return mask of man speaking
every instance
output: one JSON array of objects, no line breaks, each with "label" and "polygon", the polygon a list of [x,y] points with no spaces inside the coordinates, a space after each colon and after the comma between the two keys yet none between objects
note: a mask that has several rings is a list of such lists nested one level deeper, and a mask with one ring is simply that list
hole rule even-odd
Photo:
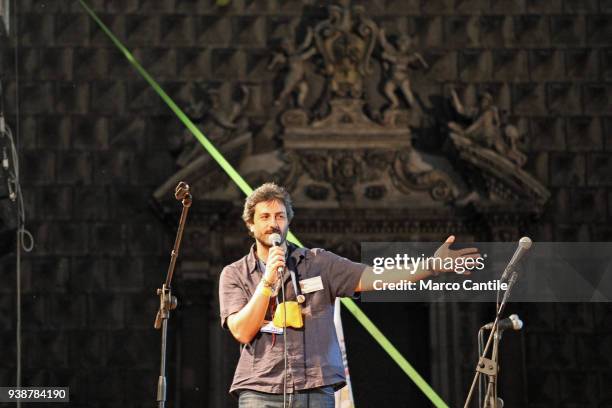
[{"label": "man speaking", "polygon": [[[240,357],[229,393],[238,396],[240,408],[268,407],[272,408],[288,406],[298,408],[334,408],[334,391],[345,385],[344,367],[333,321],[334,303],[336,297],[350,297],[357,291],[372,290],[373,277],[372,268],[360,263],[356,263],[325,250],[298,248],[285,240],[294,214],[290,196],[283,188],[267,182],[255,190],[246,198],[242,217],[251,236],[255,237],[255,243],[247,255],[224,268],[220,276],[219,291],[221,324],[242,344]],[[455,237],[450,237],[434,255],[455,258],[476,256],[476,248],[455,251],[448,249]],[[415,272],[398,271],[392,279],[416,281],[440,271],[431,272],[422,270]]]}]

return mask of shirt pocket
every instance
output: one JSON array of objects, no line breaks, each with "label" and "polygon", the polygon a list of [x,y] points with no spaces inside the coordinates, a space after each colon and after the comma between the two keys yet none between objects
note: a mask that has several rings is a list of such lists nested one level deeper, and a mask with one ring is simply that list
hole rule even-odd
[{"label": "shirt pocket", "polygon": [[328,294],[324,287],[324,289],[306,294],[304,295],[306,299],[302,307],[303,307],[304,318],[323,318],[328,312],[329,314],[329,309],[332,305],[328,296]]}]

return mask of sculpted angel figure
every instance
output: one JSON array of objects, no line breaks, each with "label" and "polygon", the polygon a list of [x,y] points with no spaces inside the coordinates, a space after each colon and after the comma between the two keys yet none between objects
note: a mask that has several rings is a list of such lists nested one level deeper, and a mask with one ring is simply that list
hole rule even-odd
[{"label": "sculpted angel figure", "polygon": [[399,90],[405,99],[409,107],[414,107],[415,99],[411,87],[409,72],[411,66],[418,62],[426,69],[428,65],[420,53],[412,51],[413,43],[412,38],[406,35],[401,35],[397,41],[397,48],[388,42],[383,28],[381,28],[379,32],[380,43],[383,48],[382,58],[388,64],[390,77],[384,85],[384,92],[390,102],[390,109],[397,109],[399,106],[399,101],[396,95],[396,91]]},{"label": "sculpted angel figure", "polygon": [[309,59],[316,53],[316,48],[311,47],[313,36],[312,29],[309,28],[306,37],[300,46],[296,48],[296,44],[291,39],[283,39],[281,46],[281,52],[275,54],[268,66],[268,69],[273,69],[278,65],[286,65],[288,68],[288,72],[285,78],[283,89],[274,105],[279,105],[293,92],[297,89],[297,98],[296,102],[298,107],[303,108],[309,89],[305,76],[305,62]]},{"label": "sculpted angel figure", "polygon": [[452,104],[457,113],[472,120],[472,122],[468,127],[464,127],[455,122],[449,122],[448,126],[453,131],[461,135],[469,137],[485,147],[494,149],[501,153],[504,150],[499,143],[501,141],[500,132],[501,123],[497,107],[493,103],[493,99],[491,94],[487,92],[483,93],[480,97],[480,104],[478,108],[470,107],[465,107],[454,89],[451,89]]},{"label": "sculpted angel figure", "polygon": [[511,125],[507,125],[504,132],[508,142],[509,148],[506,154],[509,159],[514,162],[521,168],[527,161],[527,157],[524,153],[520,151],[518,146],[519,140],[521,136],[518,130],[515,126]]},{"label": "sculpted angel figure", "polygon": [[[502,133],[502,125],[498,109],[494,104],[492,95],[485,91],[480,97],[480,103],[478,107],[465,107],[453,88],[451,91],[452,100],[452,104],[457,113],[472,120],[471,124],[465,127],[455,122],[449,122],[448,126],[451,131],[462,136],[468,137],[480,145],[493,150],[514,162],[520,167],[526,163],[526,157],[518,148],[518,140],[520,136],[517,128],[512,125],[507,125]],[[504,141],[504,135],[508,142]]]},{"label": "sculpted angel figure", "polygon": [[[189,105],[185,110],[188,115],[193,122],[198,124],[198,127],[203,130],[209,139],[213,142],[220,145],[229,141],[232,137],[241,135],[248,131],[248,122],[242,114],[247,106],[250,94],[248,87],[241,84],[240,89],[241,98],[236,101],[232,101],[231,109],[227,110],[223,109],[218,88],[207,90],[204,98],[196,96],[197,92],[193,93]],[[185,166],[202,153],[202,148],[191,132],[186,130],[183,134],[183,147],[175,163],[181,167]]]}]

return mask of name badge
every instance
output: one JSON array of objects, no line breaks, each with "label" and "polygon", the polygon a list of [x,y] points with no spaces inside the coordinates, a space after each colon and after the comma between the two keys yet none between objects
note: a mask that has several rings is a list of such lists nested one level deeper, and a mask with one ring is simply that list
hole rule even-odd
[{"label": "name badge", "polygon": [[260,331],[264,333],[278,334],[282,335],[283,333],[283,329],[278,327],[274,326],[272,321],[269,322],[261,327]]},{"label": "name badge", "polygon": [[323,285],[322,280],[320,276],[315,277],[302,280],[299,282],[302,293],[305,294],[321,290],[324,288]]}]

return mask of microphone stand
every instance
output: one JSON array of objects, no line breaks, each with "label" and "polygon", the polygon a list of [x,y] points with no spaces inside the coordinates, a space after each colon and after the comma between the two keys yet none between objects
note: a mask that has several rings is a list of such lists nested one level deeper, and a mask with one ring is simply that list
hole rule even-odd
[{"label": "microphone stand", "polygon": [[[488,377],[488,381],[484,404],[484,408],[503,408],[503,402],[497,396],[497,377],[499,369],[498,364],[498,354],[502,331],[499,329],[498,324],[512,289],[518,278],[518,271],[513,269],[508,280],[508,287],[498,308],[494,322],[486,344],[479,358],[474,377],[467,397],[463,408],[468,408],[479,377],[482,373]],[[486,358],[487,352],[493,342],[493,347],[492,354],[490,359]]]},{"label": "microphone stand", "polygon": [[176,236],[165,283],[163,283],[162,288],[157,290],[157,295],[159,296],[160,304],[154,323],[154,328],[158,330],[161,329],[161,350],[160,373],[157,388],[157,402],[159,408],[165,408],[167,383],[165,374],[166,368],[166,359],[167,337],[168,320],[170,316],[170,310],[176,309],[177,305],[177,298],[171,294],[171,286],[170,286],[174,271],[188,211],[192,203],[192,198],[189,185],[181,181],[177,186],[175,190],[175,198],[182,202],[183,207]]},{"label": "microphone stand", "polygon": [[498,363],[498,359],[499,345],[502,335],[502,331],[496,328],[495,332],[492,332],[494,337],[492,355],[491,360],[495,363],[496,367],[496,371],[494,375],[488,375],[488,382],[484,400],[484,408],[503,408],[503,401],[497,397],[497,374],[499,370]]}]

